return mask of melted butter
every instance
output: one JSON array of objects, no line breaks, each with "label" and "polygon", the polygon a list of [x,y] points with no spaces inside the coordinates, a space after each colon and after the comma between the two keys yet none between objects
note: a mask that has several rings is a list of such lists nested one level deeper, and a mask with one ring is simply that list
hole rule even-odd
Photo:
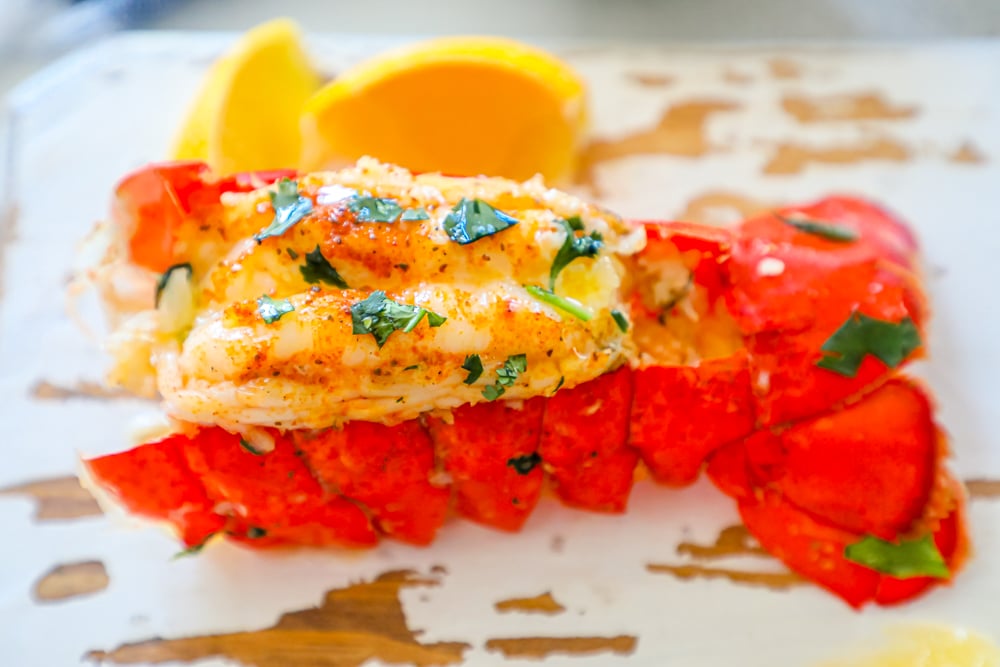
[{"label": "melted butter", "polygon": [[1000,647],[986,637],[968,630],[940,625],[915,625],[895,627],[887,631],[888,641],[884,647],[871,653],[852,658],[823,663],[819,667],[1000,667]]}]

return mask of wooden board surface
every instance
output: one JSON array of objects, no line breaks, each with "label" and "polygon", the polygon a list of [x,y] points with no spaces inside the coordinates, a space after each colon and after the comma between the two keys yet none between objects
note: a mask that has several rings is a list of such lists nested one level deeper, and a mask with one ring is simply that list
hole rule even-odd
[{"label": "wooden board surface", "polygon": [[[468,645],[457,642],[422,643],[407,624],[399,598],[402,587],[435,586],[438,571],[425,578],[411,571],[390,571],[371,581],[329,591],[318,607],[285,614],[274,626],[256,631],[164,640],[156,639],[124,644],[113,649],[88,651],[87,657],[102,663],[132,665],[197,660],[221,655],[252,667],[359,667],[371,658],[394,664],[433,665],[460,664]],[[745,555],[770,559],[769,555],[758,547],[742,525],[725,527],[712,544],[682,542],[676,546],[678,554],[687,554],[696,562],[682,565],[649,564],[648,571],[686,579],[722,579],[736,585],[782,590],[810,584],[792,572],[761,573],[713,566],[712,562],[727,557]],[[539,636],[494,638],[487,641],[486,648],[504,656],[540,659],[552,655],[631,654],[638,638],[628,635],[610,636],[549,637]],[[65,520],[100,515],[100,507],[73,476],[0,489],[0,494],[21,495],[37,502],[37,521]],[[34,598],[42,604],[99,593],[110,583],[103,563],[95,560],[56,565],[34,583]],[[557,615],[567,611],[548,590],[535,596],[500,600],[493,604],[498,613]],[[1000,480],[967,480],[971,500],[1000,499]]]},{"label": "wooden board surface", "polygon": [[[105,516],[72,476],[75,454],[124,447],[123,425],[131,415],[156,408],[100,387],[101,360],[57,305],[42,303],[33,293],[62,291],[75,244],[51,240],[80,234],[103,210],[112,178],[134,164],[161,155],[188,93],[224,41],[197,41],[118,44],[69,68],[73,75],[32,92],[38,101],[19,129],[32,141],[19,157],[22,177],[67,172],[65,200],[27,196],[14,227],[6,226],[0,352],[10,363],[3,423],[22,423],[29,447],[17,448],[0,480],[0,519],[8,518],[26,554],[9,565],[20,583],[0,604],[0,619],[26,639],[9,650],[30,665],[97,659],[111,665],[192,662],[268,666],[359,665],[370,659],[392,664],[575,664],[589,656],[599,664],[791,664],[837,653],[841,642],[868,636],[892,620],[932,617],[1000,635],[990,617],[998,576],[975,563],[956,588],[902,610],[855,615],[764,555],[708,487],[674,494],[640,486],[630,515],[613,520],[576,516],[547,500],[522,536],[498,536],[450,524],[440,544],[418,555],[391,545],[367,560],[333,561],[306,556],[261,563],[229,551],[200,562],[169,563],[172,546],[152,530],[126,532]],[[844,189],[879,197],[913,220],[926,238],[932,290],[946,331],[975,310],[968,283],[986,266],[984,250],[957,261],[940,229],[943,224],[974,237],[1000,221],[994,185],[1000,177],[1000,80],[980,64],[1000,61],[1000,46],[984,43],[978,49],[934,47],[901,49],[566,49],[562,52],[592,81],[593,129],[571,188],[629,216],[672,217],[721,224],[782,204]],[[943,421],[955,438],[957,465],[973,494],[974,537],[987,552],[1000,543],[1000,456],[987,445],[997,434],[984,397],[1000,367],[979,327],[933,341],[935,360],[926,372],[941,395]],[[334,40],[317,45],[324,63],[333,71],[381,45]],[[119,131],[135,139],[108,152],[113,140],[88,126],[111,106],[123,109]],[[57,617],[84,626],[65,635],[61,650],[36,639]],[[94,165],[85,176],[60,167],[68,151]],[[241,597],[246,585],[221,581],[233,571],[264,592],[248,602]],[[712,624],[731,633],[724,647],[708,629]],[[73,107],[62,126],[45,115]],[[43,331],[26,335],[18,322],[38,322]],[[295,570],[315,567],[314,587]],[[288,585],[263,581],[279,571]],[[967,210],[960,203],[972,196],[980,204]],[[38,353],[39,336],[49,353]]]}]

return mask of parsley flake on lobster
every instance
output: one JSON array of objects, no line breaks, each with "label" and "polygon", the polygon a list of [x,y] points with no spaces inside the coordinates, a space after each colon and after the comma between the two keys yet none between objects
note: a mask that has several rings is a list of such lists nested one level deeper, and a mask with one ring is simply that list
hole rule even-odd
[{"label": "parsley flake on lobster", "polygon": [[853,311],[846,321],[820,348],[824,355],[816,364],[820,367],[847,377],[855,376],[865,356],[869,354],[877,358],[891,368],[896,368],[913,352],[921,345],[920,333],[912,319],[907,316],[897,323],[874,318]]},{"label": "parsley flake on lobster", "polygon": [[527,475],[538,465],[543,461],[537,452],[508,459],[508,465],[516,470],[519,475]]},{"label": "parsley flake on lobster", "polygon": [[784,223],[802,232],[817,236],[833,242],[848,243],[858,240],[858,233],[852,229],[844,226],[791,214],[787,215],[774,214]]},{"label": "parsley flake on lobster", "polygon": [[298,185],[296,181],[285,178],[277,182],[275,191],[268,193],[274,213],[274,217],[270,224],[253,237],[259,244],[266,238],[280,236],[310,213],[314,207],[311,199],[299,193]]},{"label": "parsley flake on lobster", "polygon": [[493,385],[489,385],[483,389],[482,393],[485,398],[490,401],[496,400],[506,392],[507,388],[513,386],[519,376],[527,371],[527,362],[526,355],[522,354],[517,354],[507,358],[501,367],[496,370],[496,374],[497,378]]},{"label": "parsley flake on lobster", "polygon": [[389,299],[383,291],[375,290],[368,298],[351,306],[353,333],[357,335],[372,334],[380,348],[384,345],[390,334],[396,331],[411,332],[425,316],[430,327],[440,327],[448,318],[417,306],[402,304]]},{"label": "parsley flake on lobster", "polygon": [[944,559],[930,535],[926,535],[920,538],[901,541],[894,543],[871,536],[866,536],[861,540],[846,547],[844,552],[847,559],[874,570],[901,579],[921,577],[949,578],[951,573]]},{"label": "parsley flake on lobster", "polygon": [[461,367],[464,370],[468,371],[468,375],[463,381],[463,383],[470,385],[476,382],[484,371],[480,355],[476,354],[472,354],[467,356]]},{"label": "parsley flake on lobster", "polygon": [[392,223],[397,221],[403,213],[403,209],[394,199],[356,195],[348,200],[348,209],[354,213],[358,222],[375,222]]},{"label": "parsley flake on lobster", "polygon": [[535,285],[528,285],[524,288],[531,296],[542,302],[568,314],[584,322],[589,321],[593,316],[583,304],[571,298],[557,295],[550,291]]},{"label": "parsley flake on lobster", "polygon": [[557,220],[557,224],[563,227],[566,233],[566,237],[553,262],[549,278],[549,290],[554,290],[556,279],[561,271],[571,262],[578,258],[593,258],[597,256],[603,245],[603,236],[595,230],[588,235],[576,236],[576,232],[584,229],[583,221],[577,216],[566,219]]},{"label": "parsley flake on lobster", "polygon": [[168,285],[176,272],[183,272],[187,274],[182,278],[186,281],[191,281],[193,274],[193,269],[189,262],[171,265],[158,279],[156,283],[155,296],[154,305],[159,306],[161,298]]},{"label": "parsley flake on lobster", "polygon": [[272,324],[280,319],[285,315],[296,310],[288,298],[276,300],[267,295],[263,295],[257,299],[257,311],[265,323]]},{"label": "parsley flake on lobster", "polygon": [[496,234],[518,223],[518,220],[479,199],[467,199],[463,198],[452,210],[445,219],[443,225],[446,232],[451,240],[462,245],[469,244],[491,235]]},{"label": "parsley flake on lobster", "polygon": [[348,285],[322,253],[321,249],[318,244],[314,250],[306,254],[304,264],[299,269],[304,280],[311,284],[321,282],[342,289],[347,289]]}]

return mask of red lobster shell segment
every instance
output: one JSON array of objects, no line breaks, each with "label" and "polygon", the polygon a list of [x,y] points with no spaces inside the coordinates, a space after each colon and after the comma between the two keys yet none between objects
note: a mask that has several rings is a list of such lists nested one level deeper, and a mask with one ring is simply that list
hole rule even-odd
[{"label": "red lobster shell segment", "polygon": [[[836,197],[758,217],[729,230],[682,223],[645,222],[647,248],[629,260],[629,333],[638,351],[630,363],[582,384],[525,400],[465,404],[446,415],[435,412],[392,426],[356,420],[333,430],[266,431],[275,446],[266,452],[216,426],[199,428],[193,436],[178,435],[86,462],[91,476],[132,512],[170,523],[189,547],[221,532],[254,547],[290,544],[369,546],[381,535],[416,544],[430,543],[451,512],[499,529],[515,531],[522,527],[547,487],[568,505],[594,511],[624,512],[640,460],[657,482],[675,486],[693,483],[704,467],[721,491],[735,499],[744,523],[765,549],[793,569],[855,605],[900,603],[955,575],[968,553],[963,490],[946,469],[947,448],[925,389],[898,372],[906,362],[924,353],[921,334],[927,310],[915,269],[917,246],[908,228],[881,209],[855,198]],[[247,189],[283,175],[277,172],[209,182],[201,165],[186,163],[156,167],[126,179],[119,188],[119,213],[132,222],[131,249],[135,263],[160,271],[172,255],[171,224],[224,191]],[[667,266],[684,268],[686,280],[667,280]],[[923,568],[898,561],[921,553]]]},{"label": "red lobster shell segment", "polygon": [[434,449],[426,431],[415,421],[392,426],[357,421],[348,423],[341,429],[331,429],[318,433],[293,433],[298,453],[327,490],[344,494],[368,508],[373,523],[380,533],[416,544],[429,544],[447,516],[450,495],[447,489],[431,484],[435,467]]},{"label": "red lobster shell segment", "polygon": [[439,418],[428,418],[428,428],[444,470],[451,479],[458,513],[468,518],[496,528],[515,531],[521,528],[539,500],[544,480],[538,452],[545,406],[545,399],[534,398],[517,407],[505,402],[482,403],[460,407],[451,414],[451,424]]}]

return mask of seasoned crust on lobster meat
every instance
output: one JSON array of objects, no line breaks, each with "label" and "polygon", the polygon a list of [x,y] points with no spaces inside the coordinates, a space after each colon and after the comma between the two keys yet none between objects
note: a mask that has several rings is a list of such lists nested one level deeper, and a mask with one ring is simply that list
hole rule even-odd
[{"label": "seasoned crust on lobster meat", "polygon": [[[627,261],[645,246],[645,231],[602,209],[532,180],[521,184],[498,178],[457,178],[434,174],[416,174],[366,158],[350,169],[300,176],[297,195],[310,199],[310,211],[278,235],[261,234],[276,218],[272,200],[278,186],[225,192],[207,204],[194,205],[174,229],[169,265],[190,265],[190,294],[155,302],[154,288],[162,273],[138,266],[122,249],[144,221],[122,216],[103,226],[108,250],[89,275],[99,286],[115,326],[108,345],[116,362],[110,374],[111,382],[147,394],[155,386],[172,417],[189,422],[227,426],[275,426],[283,429],[327,427],[351,419],[394,423],[480,401],[510,358],[524,354],[528,370],[504,389],[504,399],[529,399],[589,381],[637,357],[631,332],[615,319],[614,312],[629,315]],[[356,332],[352,309],[378,291],[397,304],[416,306],[447,319],[435,327],[427,317],[409,331],[395,330],[384,340]],[[444,223],[462,201],[480,200],[518,222],[465,245],[450,239]],[[426,212],[425,220],[366,221],[357,209],[358,197],[391,198],[403,211]],[[575,236],[600,236],[597,254],[566,263],[552,281],[552,266],[571,232],[565,221],[580,220]],[[343,285],[331,284],[303,271],[309,254],[333,267]],[[581,319],[526,288],[548,289],[590,317]],[[287,302],[288,313],[266,322],[259,301],[262,297]],[[470,385],[465,362],[478,354],[484,370]],[[674,290],[681,292],[689,277],[681,267]],[[170,311],[178,300],[182,314]]]}]

